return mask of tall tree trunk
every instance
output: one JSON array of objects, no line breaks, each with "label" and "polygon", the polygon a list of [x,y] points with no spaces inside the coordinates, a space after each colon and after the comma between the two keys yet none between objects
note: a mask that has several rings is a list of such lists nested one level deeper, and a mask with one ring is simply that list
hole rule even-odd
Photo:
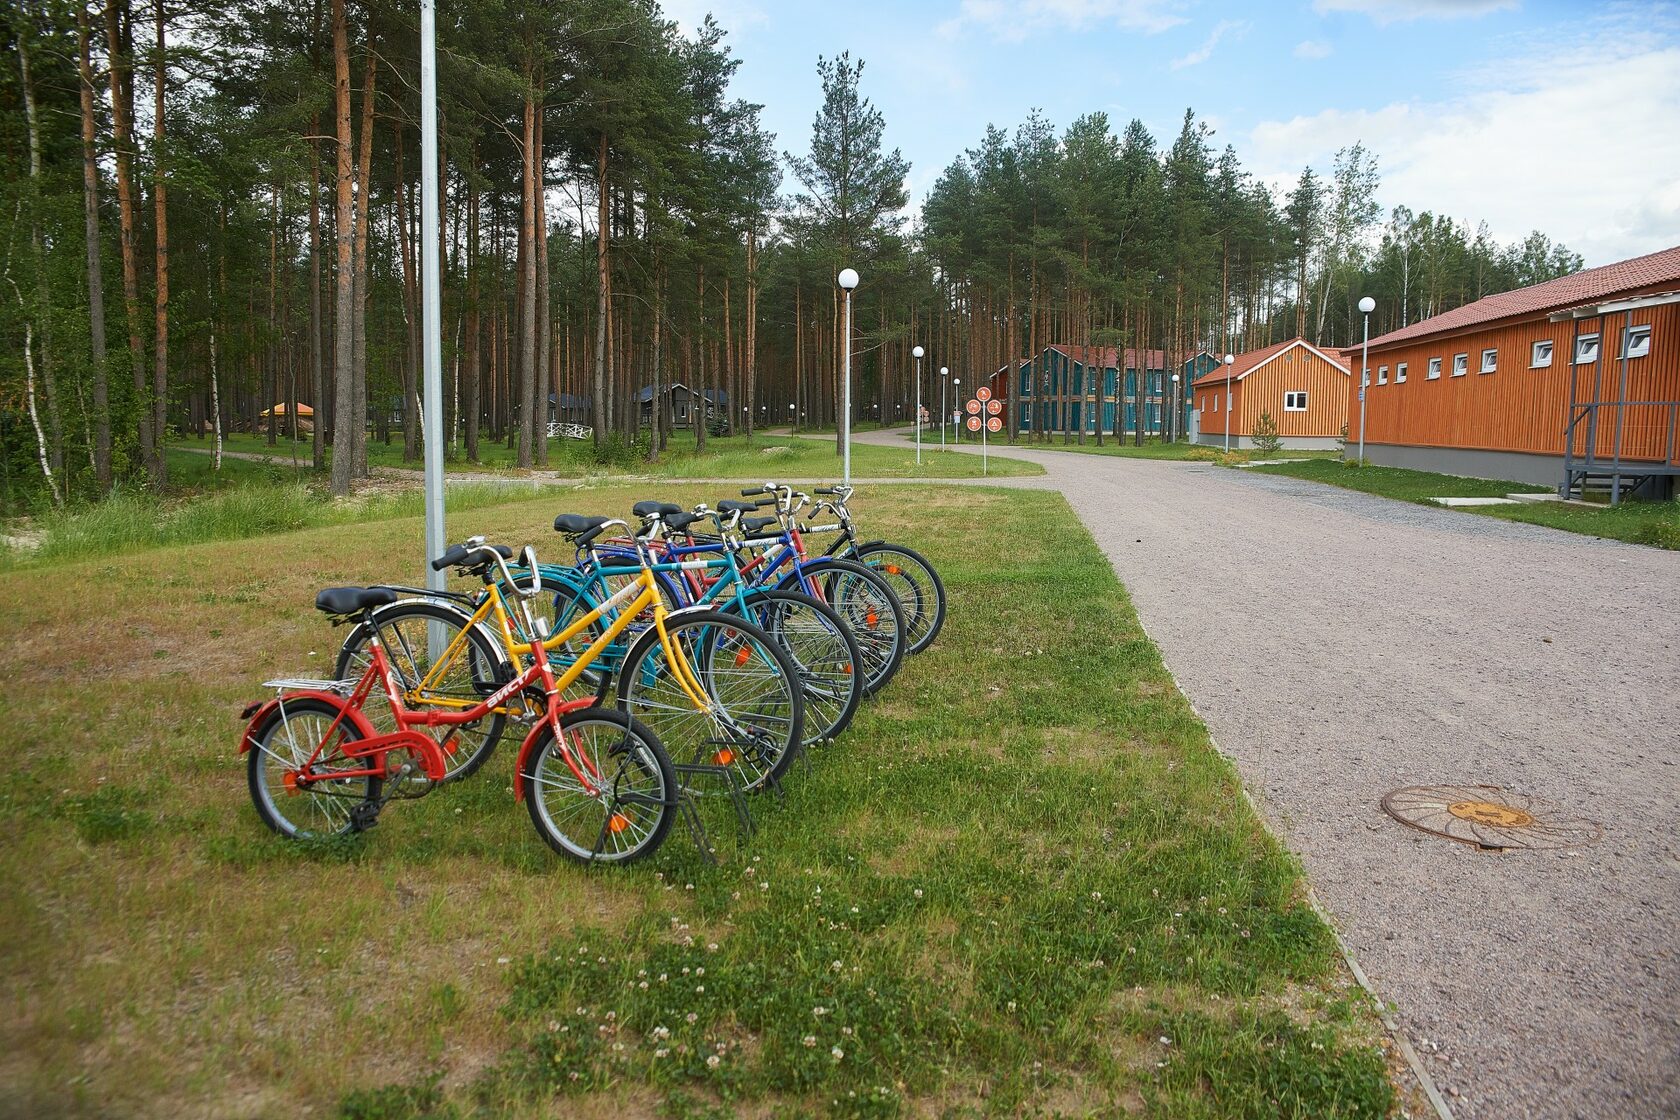
[{"label": "tall tree trunk", "polygon": [[167,463],[164,455],[167,415],[169,300],[169,256],[165,143],[165,95],[167,76],[165,53],[165,21],[163,0],[155,0],[156,54],[154,73],[154,135],[155,311],[154,363],[152,393],[154,437],[150,467],[154,484],[160,491],[167,485]]},{"label": "tall tree trunk", "polygon": [[[40,213],[43,196],[42,185],[42,159],[39,114],[35,98],[28,44],[29,32],[25,29],[16,36],[26,114],[30,162],[30,202],[31,234],[36,280],[36,299],[34,309],[25,313],[40,320],[41,373],[48,407],[47,452],[53,472],[63,476],[63,430],[50,344],[49,318],[52,301],[48,278],[47,255],[41,229]],[[61,500],[56,482],[52,485],[55,503]],[[30,381],[31,407],[34,408],[32,368]]]},{"label": "tall tree trunk", "polygon": [[[467,175],[468,198],[466,263],[467,283],[465,362],[467,369],[464,400],[466,457],[469,462],[478,463],[479,451],[481,362],[479,348],[481,329],[479,299],[478,255],[479,251],[479,196],[474,176]],[[476,147],[469,152],[470,165],[476,167]]]},{"label": "tall tree trunk", "polygon": [[345,0],[332,0],[332,32],[334,45],[337,190],[336,194],[335,237],[336,247],[334,345],[335,408],[331,489],[335,495],[349,495],[356,464],[357,431],[362,425],[362,418],[356,414],[353,356],[355,330],[352,321],[354,309],[354,174],[352,149],[348,38]]},{"label": "tall tree trunk", "polygon": [[138,278],[138,248],[136,228],[136,194],[133,182],[134,137],[133,132],[133,60],[130,0],[108,0],[104,10],[112,104],[112,120],[115,172],[119,209],[119,228],[123,275],[124,301],[139,456],[144,465],[153,459],[153,428],[146,404],[147,392],[146,363],[141,327],[141,312]]},{"label": "tall tree trunk", "polygon": [[[369,280],[368,244],[371,209],[369,196],[376,99],[377,56],[371,25],[366,43],[361,108],[361,130],[356,168],[356,191],[354,208],[352,354],[355,414],[359,422],[354,431],[355,473],[359,478],[369,474],[365,418],[368,412],[367,339],[367,311]],[[379,410],[381,430],[388,429],[388,409]]]},{"label": "tall tree trunk", "polygon": [[600,449],[607,440],[609,416],[606,399],[608,374],[607,359],[608,320],[610,313],[609,221],[608,140],[604,132],[599,139],[597,170],[598,205],[597,222],[597,275],[598,279],[595,364],[593,383],[592,413],[595,445]]},{"label": "tall tree trunk", "polygon": [[525,470],[533,465],[533,443],[536,413],[536,261],[534,242],[535,185],[534,181],[535,147],[535,96],[528,75],[523,103],[521,207],[518,254],[520,269],[519,277],[520,315],[519,399],[521,403],[515,466]]},{"label": "tall tree trunk", "polygon": [[757,340],[756,335],[758,294],[756,268],[756,230],[749,228],[747,235],[746,259],[747,297],[745,333],[745,364],[743,386],[745,413],[745,432],[750,442],[754,430],[754,424],[757,418],[757,375],[756,360]]},{"label": "tall tree trunk", "polygon": [[320,174],[319,145],[315,137],[319,135],[319,113],[311,117],[309,212],[310,325],[311,405],[315,411],[311,425],[312,463],[314,470],[319,471],[325,467],[325,429],[326,416],[323,353],[322,287],[321,282]]},{"label": "tall tree trunk", "polygon": [[533,201],[534,248],[536,256],[534,294],[536,312],[535,323],[535,359],[536,381],[534,431],[535,465],[546,468],[549,460],[547,427],[549,394],[554,393],[558,409],[559,384],[553,368],[545,190],[544,131],[543,127],[544,109],[540,99],[535,110],[534,145],[532,156],[534,196]]},{"label": "tall tree trunk", "polygon": [[97,489],[101,495],[109,491],[113,480],[111,419],[110,415],[99,208],[99,176],[97,161],[94,77],[91,64],[90,27],[86,4],[77,3],[79,85],[83,155],[84,216],[88,279],[90,334],[93,382],[94,438],[93,455]]},{"label": "tall tree trunk", "polygon": [[396,236],[402,273],[405,348],[403,360],[400,364],[404,407],[403,417],[404,461],[412,461],[417,457],[418,447],[416,418],[418,412],[417,371],[423,360],[421,349],[423,345],[415,270],[415,246],[418,238],[414,228],[415,219],[406,203],[408,188],[404,168],[403,126],[398,121],[394,126],[394,192]]},{"label": "tall tree trunk", "polygon": [[696,452],[704,452],[707,435],[705,417],[706,410],[707,360],[708,345],[704,334],[705,324],[705,268],[703,264],[698,268],[696,332],[697,363],[696,374],[690,386],[689,421],[695,435]]}]

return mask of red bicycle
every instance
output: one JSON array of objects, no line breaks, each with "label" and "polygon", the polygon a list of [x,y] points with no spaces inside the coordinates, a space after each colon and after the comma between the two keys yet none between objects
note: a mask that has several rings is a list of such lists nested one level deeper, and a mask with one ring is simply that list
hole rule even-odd
[{"label": "red bicycle", "polygon": [[[281,694],[244,710],[248,724],[239,749],[248,756],[249,788],[258,813],[268,826],[288,838],[317,839],[367,830],[390,800],[425,796],[445,778],[457,728],[476,723],[498,710],[538,713],[517,757],[516,796],[525,801],[538,834],[557,852],[580,862],[629,863],[649,855],[664,841],[677,806],[678,786],[667,754],[653,732],[625,712],[598,706],[590,699],[563,700],[562,694],[616,636],[610,626],[557,679],[540,640],[511,647],[530,661],[517,675],[489,661],[466,631],[431,635],[437,658],[466,658],[482,698],[449,707],[408,708],[376,628],[369,626],[368,665],[355,681],[289,679],[265,682]],[[434,570],[452,567],[481,579],[497,598],[497,621],[507,630],[501,588],[517,598],[527,634],[540,635],[528,606],[543,584],[530,547],[521,559],[530,581],[522,586],[507,568],[513,550],[474,538],[433,561]],[[391,588],[338,587],[320,591],[315,606],[339,624],[368,622],[372,611],[397,599]],[[378,689],[382,692],[397,730],[379,733],[363,710]],[[574,624],[580,633],[605,613],[605,606]],[[427,730],[448,731],[441,745]]]}]

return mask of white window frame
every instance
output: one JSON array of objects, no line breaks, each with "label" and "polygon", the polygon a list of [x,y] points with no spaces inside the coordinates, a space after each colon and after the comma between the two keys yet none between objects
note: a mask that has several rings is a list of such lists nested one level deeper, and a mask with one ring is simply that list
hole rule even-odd
[{"label": "white window frame", "polygon": [[[1650,352],[1652,336],[1652,328],[1650,324],[1636,324],[1623,329],[1623,356],[1630,359],[1648,356]],[[1635,340],[1642,339],[1642,344]]]},{"label": "white window frame", "polygon": [[1497,372],[1498,352],[1497,348],[1484,348],[1481,352],[1481,362],[1479,372],[1485,374]]},{"label": "white window frame", "polygon": [[[1555,347],[1554,341],[1550,339],[1543,339],[1534,341],[1531,347],[1531,369],[1548,368],[1553,364]],[[1542,357],[1542,347],[1545,351]]]},{"label": "white window frame", "polygon": [[[1304,412],[1308,410],[1307,397],[1307,391],[1299,390],[1297,391],[1287,391],[1284,395],[1284,412]],[[1291,404],[1291,400],[1296,398],[1300,399],[1298,405]]]},{"label": "white window frame", "polygon": [[1457,377],[1466,376],[1468,368],[1468,352],[1454,353],[1453,360],[1452,376]]},{"label": "white window frame", "polygon": [[1404,362],[1396,363],[1395,372],[1395,384],[1406,383],[1407,377],[1408,363]]},{"label": "white window frame", "polygon": [[1442,357],[1431,357],[1428,361],[1428,370],[1426,380],[1433,380],[1441,378]]},{"label": "white window frame", "polygon": [[1378,366],[1377,384],[1387,384],[1389,380],[1389,368],[1387,364],[1383,364]]},{"label": "white window frame", "polygon": [[1576,340],[1573,365],[1593,365],[1599,360],[1601,342],[1600,333],[1595,332],[1579,335]]},{"label": "white window frame", "polygon": [[1213,410],[1216,414],[1219,412],[1220,400],[1217,391],[1213,396]]}]

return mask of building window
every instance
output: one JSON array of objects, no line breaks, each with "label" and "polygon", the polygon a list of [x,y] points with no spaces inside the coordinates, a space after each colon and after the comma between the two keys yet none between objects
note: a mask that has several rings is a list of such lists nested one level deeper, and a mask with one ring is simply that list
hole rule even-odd
[{"label": "building window", "polygon": [[1389,367],[1385,364],[1378,366],[1377,384],[1387,384],[1389,379]]},{"label": "building window", "polygon": [[1441,375],[1441,371],[1442,359],[1438,357],[1431,357],[1428,362],[1427,380],[1438,379]]},{"label": "building window", "polygon": [[1532,343],[1531,358],[1531,368],[1545,368],[1552,366],[1554,344],[1552,340],[1540,340]]},{"label": "building window", "polygon": [[1291,391],[1284,394],[1284,408],[1286,412],[1307,411],[1307,391]]},{"label": "building window", "polygon": [[1498,352],[1496,348],[1486,348],[1481,353],[1480,373],[1486,374],[1496,372],[1497,366],[1497,356]]},{"label": "building window", "polygon": [[1407,376],[1408,363],[1402,362],[1396,365],[1395,370],[1395,381],[1397,384],[1406,382]]},{"label": "building window", "polygon": [[1579,335],[1576,342],[1574,363],[1578,365],[1585,365],[1597,362],[1599,357],[1600,337],[1597,333]]},{"label": "building window", "polygon": [[1651,325],[1636,325],[1626,329],[1624,333],[1624,356],[1628,358],[1635,358],[1647,356],[1650,350],[1651,336]]},{"label": "building window", "polygon": [[1216,414],[1219,410],[1219,398],[1216,393],[1212,398],[1213,410]]},{"label": "building window", "polygon": [[1456,377],[1463,376],[1467,373],[1468,363],[1468,353],[1460,353],[1453,356],[1453,361],[1452,376]]}]

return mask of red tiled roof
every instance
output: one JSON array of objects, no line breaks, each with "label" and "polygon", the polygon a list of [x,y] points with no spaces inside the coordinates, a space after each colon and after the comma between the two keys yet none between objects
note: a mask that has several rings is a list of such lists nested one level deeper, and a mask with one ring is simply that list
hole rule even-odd
[{"label": "red tiled roof", "polygon": [[1651,254],[1590,269],[1520,289],[1490,296],[1369,340],[1373,348],[1466,329],[1492,321],[1521,316],[1531,316],[1680,282],[1680,245]]},{"label": "red tiled roof", "polygon": [[1302,338],[1297,337],[1266,347],[1236,355],[1233,363],[1229,368],[1223,366],[1202,376],[1193,383],[1192,387],[1224,383],[1230,377],[1238,380],[1284,351],[1298,344],[1316,352],[1333,362],[1346,373],[1350,372],[1339,350],[1314,347]]}]

